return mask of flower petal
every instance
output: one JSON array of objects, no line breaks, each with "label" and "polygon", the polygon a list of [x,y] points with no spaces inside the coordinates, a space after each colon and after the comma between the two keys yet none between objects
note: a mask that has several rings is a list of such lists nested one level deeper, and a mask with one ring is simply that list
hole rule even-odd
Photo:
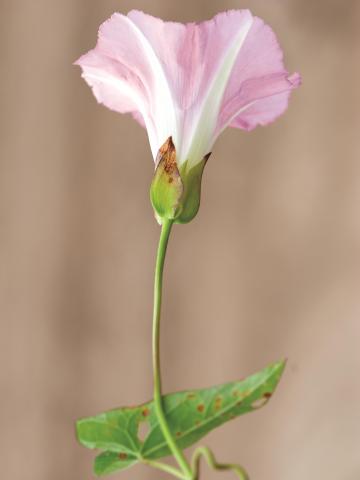
[{"label": "flower petal", "polygon": [[191,163],[200,161],[210,151],[224,92],[233,68],[234,63],[250,29],[253,21],[251,13],[247,10],[240,10],[220,13],[211,20],[198,24],[192,23],[184,25],[172,22],[166,22],[137,11],[130,12],[129,16],[144,34],[153,48],[163,67],[176,107],[178,118],[179,133],[174,138],[180,164],[190,157]]},{"label": "flower petal", "polygon": [[253,129],[258,125],[266,125],[272,122],[283,113],[287,108],[291,91],[299,86],[301,82],[301,76],[296,73],[290,76],[283,74],[277,78],[269,76],[263,79],[264,85],[261,85],[261,80],[249,82],[249,85],[244,84],[241,94],[238,96],[237,101],[232,102],[227,108],[231,107],[236,110],[232,112],[226,112],[226,107],[223,108],[222,114],[219,118],[219,124],[222,125],[222,130],[228,125],[249,131]]},{"label": "flower petal", "polygon": [[218,14],[213,19],[197,24],[192,23],[184,25],[172,22],[165,22],[136,10],[127,14],[147,38],[160,62],[167,80],[175,106],[178,130],[174,138],[180,164],[189,159],[191,164],[200,161],[211,149],[218,135],[228,125],[249,130],[258,125],[264,125],[274,120],[286,109],[290,90],[297,87],[300,81],[299,74],[290,77],[283,64],[283,54],[273,31],[261,19],[252,16],[249,10],[234,10]]},{"label": "flower petal", "polygon": [[271,28],[247,10],[233,10],[218,14],[213,19],[197,24],[183,24],[164,21],[138,11],[132,11],[126,16],[116,13],[100,27],[97,47],[76,62],[82,67],[85,80],[91,85],[98,101],[119,112],[131,112],[147,128],[154,160],[159,149],[168,137],[172,136],[177,152],[177,161],[179,165],[188,160],[189,167],[200,161],[211,149],[217,137],[228,125],[248,130],[271,122],[286,110],[290,91],[300,84],[299,74],[290,76],[284,67],[282,51]]},{"label": "flower petal", "polygon": [[116,13],[100,26],[97,45],[94,50],[80,58],[76,63],[82,67],[84,79],[92,86],[96,99],[110,108],[120,112],[134,112],[136,118],[142,117],[148,131],[152,151],[155,158],[162,140],[176,134],[176,118],[174,112],[172,97],[161,65],[147,39],[129,17]]},{"label": "flower petal", "polygon": [[[289,96],[289,91],[299,86],[301,82],[300,75],[296,73],[290,76],[283,63],[283,53],[273,30],[259,18],[254,16],[254,22],[245,42],[237,58],[223,99],[221,111],[218,120],[216,136],[225,129],[228,125],[249,130],[254,128],[258,125],[264,125],[274,120],[286,110]],[[277,97],[270,100],[273,96]]]},{"label": "flower petal", "polygon": [[92,88],[95,96],[99,102],[104,104],[109,108],[120,113],[126,113],[143,109],[145,97],[142,86],[138,77],[114,60],[102,54],[101,49],[95,49],[82,56],[76,63],[82,67],[83,71],[82,76]]}]

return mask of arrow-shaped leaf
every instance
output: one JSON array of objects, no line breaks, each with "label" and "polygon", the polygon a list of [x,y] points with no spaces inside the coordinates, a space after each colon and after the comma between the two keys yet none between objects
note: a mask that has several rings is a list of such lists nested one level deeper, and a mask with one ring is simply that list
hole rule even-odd
[{"label": "arrow-shaped leaf", "polygon": [[[164,409],[169,426],[179,446],[183,449],[189,447],[217,427],[238,416],[252,411],[261,407],[269,400],[276,387],[284,368],[284,361],[269,366],[257,373],[241,381],[228,383],[210,388],[190,391],[185,391],[169,394],[163,397]],[[120,408],[92,417],[82,419],[77,422],[77,431],[79,442],[91,449],[100,449],[105,451],[95,459],[95,474],[102,475],[123,469],[143,460],[152,460],[160,458],[171,454],[161,431],[154,408],[153,401],[139,406]],[[144,440],[139,438],[139,426],[145,422],[149,425],[149,431]]]}]

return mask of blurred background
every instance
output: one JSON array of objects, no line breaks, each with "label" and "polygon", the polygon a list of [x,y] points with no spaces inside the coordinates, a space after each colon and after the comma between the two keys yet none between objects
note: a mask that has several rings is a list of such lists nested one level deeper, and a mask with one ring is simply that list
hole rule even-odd
[{"label": "blurred background", "polygon": [[[120,116],[98,105],[72,62],[95,45],[98,26],[115,11],[126,12],[134,7],[169,20],[200,21],[228,8],[249,8],[273,27],[284,50],[288,69],[303,74],[303,86],[292,95],[288,112],[272,125],[249,133],[229,129],[222,135],[205,170],[201,211],[191,225],[174,227],[166,267],[162,333],[164,386],[166,391],[207,386],[245,376],[284,356],[288,358],[287,370],[275,396],[265,409],[233,421],[211,434],[204,442],[213,447],[219,459],[237,461],[247,466],[253,480],[360,480],[360,216],[360,111],[360,2],[356,0],[246,0],[149,1],[94,0],[0,0],[1,75],[0,252],[1,329],[0,344],[1,433],[0,444],[2,476],[8,480],[91,480],[93,453],[75,443],[74,420],[122,405],[140,403],[152,397],[151,362],[151,323],[153,266],[159,231],[147,196],[154,169],[146,134],[130,116]],[[114,477],[132,480],[166,478],[164,474],[138,466]],[[215,479],[215,475],[204,466],[202,478]]]}]

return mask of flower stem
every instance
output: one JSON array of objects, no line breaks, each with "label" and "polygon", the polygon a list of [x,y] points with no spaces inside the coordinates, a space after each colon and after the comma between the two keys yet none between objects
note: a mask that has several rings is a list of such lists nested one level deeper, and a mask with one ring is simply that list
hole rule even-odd
[{"label": "flower stem", "polygon": [[167,247],[173,221],[171,220],[164,220],[162,225],[157,254],[155,271],[154,292],[153,327],[153,336],[152,340],[153,354],[154,402],[155,409],[161,430],[170,449],[186,477],[192,479],[192,471],[182,451],[178,446],[172,435],[163,410],[161,381],[160,362],[160,321],[162,293],[162,284],[164,264]]}]

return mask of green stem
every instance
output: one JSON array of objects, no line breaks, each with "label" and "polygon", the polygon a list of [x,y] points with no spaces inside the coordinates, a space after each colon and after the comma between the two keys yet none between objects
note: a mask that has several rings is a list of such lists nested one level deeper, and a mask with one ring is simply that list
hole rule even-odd
[{"label": "green stem", "polygon": [[155,270],[154,293],[153,328],[153,365],[154,387],[154,403],[155,409],[161,430],[170,449],[187,478],[192,478],[192,471],[182,451],[178,446],[169,428],[163,408],[162,397],[160,363],[160,320],[162,292],[162,284],[164,264],[167,246],[173,222],[172,220],[164,220],[163,223],[158,247]]},{"label": "green stem", "polygon": [[206,459],[209,466],[215,470],[230,470],[234,472],[240,480],[249,480],[248,475],[244,468],[239,465],[235,464],[226,464],[217,462],[213,453],[208,447],[203,446],[197,448],[193,454],[192,463],[193,476],[192,480],[199,480],[200,460],[202,456]]}]

